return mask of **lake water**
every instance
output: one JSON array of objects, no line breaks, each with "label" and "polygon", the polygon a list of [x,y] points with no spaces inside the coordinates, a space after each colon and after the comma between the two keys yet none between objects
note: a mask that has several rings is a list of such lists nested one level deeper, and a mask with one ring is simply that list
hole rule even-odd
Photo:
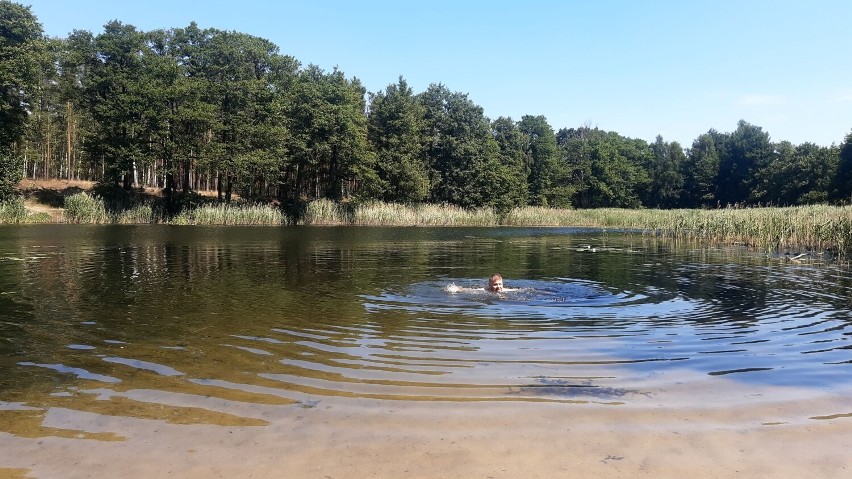
[{"label": "lake water", "polygon": [[[686,471],[759,477],[775,468],[813,473],[816,463],[823,478],[850,474],[847,452],[852,431],[852,274],[845,267],[789,263],[736,249],[710,249],[589,230],[513,228],[252,228],[46,225],[0,228],[0,451],[0,476],[19,477],[112,477],[134,471],[141,477],[211,477],[211,473],[263,477],[280,462],[298,477],[486,477],[551,477],[569,469],[590,476],[651,474],[655,477],[676,477]],[[478,291],[492,272],[501,272],[510,291],[499,295]],[[784,453],[798,444],[809,453],[793,458]],[[470,290],[448,294],[451,282]],[[574,451],[571,460],[561,459],[564,447]]]}]

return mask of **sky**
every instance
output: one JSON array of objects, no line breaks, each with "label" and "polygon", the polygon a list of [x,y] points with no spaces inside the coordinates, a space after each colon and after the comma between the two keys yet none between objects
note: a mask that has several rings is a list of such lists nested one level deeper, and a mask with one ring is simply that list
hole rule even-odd
[{"label": "sky", "polygon": [[118,20],[144,31],[184,27],[194,20],[200,27],[236,31],[268,39],[304,65],[314,64],[328,71],[337,67],[348,77],[357,77],[369,92],[380,92],[403,76],[417,94],[433,83],[442,83],[452,91],[464,93],[491,118],[543,115],[554,129],[589,126],[652,142],[658,135],[687,147],[701,134],[711,130],[733,132],[741,119],[768,131],[772,140],[823,145],[840,144],[852,130],[852,12],[851,0],[644,0],[563,0],[559,1],[449,0],[412,1],[404,0],[238,0],[12,0],[30,7],[49,37],[65,37],[74,30],[87,30],[98,35],[109,20]]}]

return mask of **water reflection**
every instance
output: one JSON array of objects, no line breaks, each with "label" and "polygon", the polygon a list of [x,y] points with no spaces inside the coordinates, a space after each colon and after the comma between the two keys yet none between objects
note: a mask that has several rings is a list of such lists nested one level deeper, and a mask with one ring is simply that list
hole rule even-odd
[{"label": "water reflection", "polygon": [[[673,368],[686,368],[700,375],[775,385],[792,385],[829,391],[849,384],[852,377],[852,326],[849,319],[850,275],[844,268],[794,266],[751,255],[737,256],[721,250],[675,248],[664,243],[584,231],[541,229],[476,229],[94,227],[54,225],[0,228],[0,401],[37,408],[1,411],[23,425],[52,406],[137,418],[215,424],[263,425],[254,405],[310,406],[325,396],[415,401],[541,401],[619,405],[653,393],[637,385],[646,376]],[[517,293],[449,294],[442,288],[452,282],[478,288],[493,271],[500,271]]]}]

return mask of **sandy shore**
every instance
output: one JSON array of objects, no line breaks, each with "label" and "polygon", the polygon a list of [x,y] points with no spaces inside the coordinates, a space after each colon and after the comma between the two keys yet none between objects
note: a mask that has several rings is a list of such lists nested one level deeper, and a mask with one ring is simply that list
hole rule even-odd
[{"label": "sandy shore", "polygon": [[[200,478],[223,477],[250,478],[285,477],[310,478],[468,478],[566,477],[743,478],[798,477],[843,478],[852,475],[852,408],[846,395],[801,389],[748,385],[717,379],[683,382],[653,378],[638,393],[618,400],[556,403],[514,402],[394,401],[331,397],[294,398],[304,402],[285,405],[264,405],[185,395],[163,396],[162,391],[151,391],[149,400],[226,414],[259,424],[252,426],[181,423],[60,408],[30,411],[40,417],[36,424],[12,426],[10,418],[21,416],[20,406],[6,402],[0,436],[0,477],[64,478],[165,477]],[[136,400],[145,400],[145,391],[134,391]]]}]

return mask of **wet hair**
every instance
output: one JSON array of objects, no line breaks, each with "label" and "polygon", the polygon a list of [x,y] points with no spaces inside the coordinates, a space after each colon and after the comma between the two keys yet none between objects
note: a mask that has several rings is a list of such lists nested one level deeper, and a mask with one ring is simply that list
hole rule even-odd
[{"label": "wet hair", "polygon": [[492,282],[498,279],[502,280],[503,279],[501,275],[498,273],[493,273],[489,278],[489,282]]}]

